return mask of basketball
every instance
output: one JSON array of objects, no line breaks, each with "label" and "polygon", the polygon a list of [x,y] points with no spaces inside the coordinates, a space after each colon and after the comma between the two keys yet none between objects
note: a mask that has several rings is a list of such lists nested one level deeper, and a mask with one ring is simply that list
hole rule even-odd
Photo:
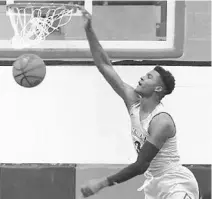
[{"label": "basketball", "polygon": [[46,66],[43,60],[38,56],[34,54],[24,54],[17,58],[15,62],[13,64],[13,76],[16,82],[21,86],[29,88],[34,87],[38,85],[44,80],[46,73]]}]

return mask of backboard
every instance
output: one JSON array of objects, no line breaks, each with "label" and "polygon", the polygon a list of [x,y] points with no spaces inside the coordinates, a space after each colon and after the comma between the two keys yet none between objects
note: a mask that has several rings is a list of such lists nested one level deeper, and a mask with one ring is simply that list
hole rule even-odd
[{"label": "backboard", "polygon": [[[176,0],[160,1],[98,1],[87,0],[73,2],[84,6],[92,15],[93,23],[93,27],[101,44],[108,54],[110,58],[115,60],[124,59],[147,59],[170,58],[176,58],[182,56],[183,52],[184,39],[185,7],[185,2]],[[0,55],[1,59],[14,59],[20,55],[26,53],[34,53],[45,59],[62,59],[67,60],[71,59],[78,60],[88,60],[92,58],[83,26],[83,20],[80,14],[73,17],[68,24],[49,35],[46,40],[35,46],[18,50],[12,48],[11,39],[14,33],[10,20],[6,12],[6,4],[22,2],[67,3],[71,1],[16,1],[10,0],[4,1],[0,0],[0,16],[1,26],[4,31],[0,31]]]}]

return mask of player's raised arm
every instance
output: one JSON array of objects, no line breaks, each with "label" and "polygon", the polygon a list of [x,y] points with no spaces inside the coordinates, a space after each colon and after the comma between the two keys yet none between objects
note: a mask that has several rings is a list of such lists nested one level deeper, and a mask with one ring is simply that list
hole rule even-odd
[{"label": "player's raised arm", "polygon": [[132,87],[124,82],[122,80],[113,67],[106,52],[104,50],[99,42],[95,33],[92,27],[92,21],[91,16],[86,10],[82,9],[83,17],[85,21],[85,29],[90,48],[95,64],[96,65],[98,69],[107,81],[112,87],[115,91],[125,102],[128,108],[133,104],[139,99],[139,97]]}]

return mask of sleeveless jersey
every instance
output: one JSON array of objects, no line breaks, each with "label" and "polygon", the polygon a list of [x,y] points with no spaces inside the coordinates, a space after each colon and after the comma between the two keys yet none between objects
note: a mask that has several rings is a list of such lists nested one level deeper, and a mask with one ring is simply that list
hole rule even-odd
[{"label": "sleeveless jersey", "polygon": [[[158,105],[156,107],[148,117],[141,121],[140,120],[139,114],[140,108],[140,102],[133,105],[130,110],[131,126],[131,130],[132,140],[135,148],[138,153],[140,151],[139,150],[143,145],[145,141],[148,137],[149,135],[148,130],[151,120],[157,115],[161,113],[166,113],[170,115],[170,114],[165,111],[164,107],[161,103]],[[178,164],[180,164],[180,157],[178,153],[177,146],[177,144],[176,133],[175,136],[171,138],[168,139],[164,144],[158,153],[155,157],[151,162],[149,167],[145,173],[145,174],[149,174],[150,176],[154,176],[164,172],[170,168]]]}]

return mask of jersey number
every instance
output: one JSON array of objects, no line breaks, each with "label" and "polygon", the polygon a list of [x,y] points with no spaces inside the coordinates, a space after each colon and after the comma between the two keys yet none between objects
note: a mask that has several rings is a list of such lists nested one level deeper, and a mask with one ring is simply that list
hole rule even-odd
[{"label": "jersey number", "polygon": [[139,153],[141,148],[141,145],[139,141],[136,141],[134,142],[137,153]]},{"label": "jersey number", "polygon": [[[135,141],[134,143],[137,153],[139,153],[141,149],[141,143],[139,141]],[[144,139],[144,143],[146,140],[146,136]]]}]

